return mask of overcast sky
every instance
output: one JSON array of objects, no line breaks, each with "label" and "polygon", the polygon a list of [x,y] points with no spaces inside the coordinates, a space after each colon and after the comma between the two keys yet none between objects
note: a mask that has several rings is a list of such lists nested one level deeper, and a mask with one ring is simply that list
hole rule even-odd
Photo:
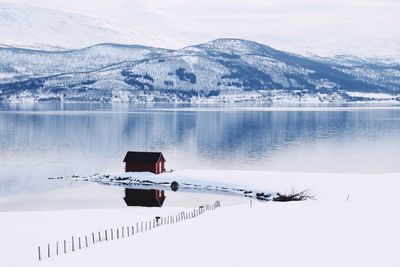
[{"label": "overcast sky", "polygon": [[32,6],[43,7],[101,17],[124,22],[133,26],[147,30],[162,30],[170,34],[194,40],[221,37],[239,37],[251,39],[273,45],[285,46],[285,43],[302,43],[298,46],[310,46],[311,50],[324,49],[324,46],[345,46],[354,49],[361,45],[375,49],[390,50],[400,47],[400,0],[204,0],[200,1],[188,0],[155,0],[151,1],[135,0],[8,0],[12,3],[24,3]]}]

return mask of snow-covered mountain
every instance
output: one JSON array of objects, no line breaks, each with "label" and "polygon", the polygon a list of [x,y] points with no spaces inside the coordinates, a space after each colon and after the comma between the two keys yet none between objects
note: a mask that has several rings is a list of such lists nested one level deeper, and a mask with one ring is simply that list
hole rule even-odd
[{"label": "snow-covered mountain", "polygon": [[277,50],[255,42],[237,39],[218,39],[207,43],[188,47],[178,50],[159,49],[151,47],[102,44],[82,49],[59,52],[50,52],[11,48],[0,48],[0,98],[4,101],[131,101],[139,102],[152,101],[241,101],[310,101],[346,101],[376,99],[400,99],[400,65],[367,61],[353,58],[328,59],[322,58],[309,58]]},{"label": "snow-covered mountain", "polygon": [[150,46],[169,47],[181,46],[180,42],[171,38],[163,37],[161,33],[153,34],[144,30],[136,28],[128,24],[122,23],[101,17],[90,16],[50,9],[34,7],[27,5],[21,5],[4,3],[0,3],[0,46],[7,47],[14,47],[38,49],[55,50],[75,49],[89,46],[107,41],[107,42],[127,44],[141,44]]},{"label": "snow-covered mountain", "polygon": [[[395,1],[385,2],[385,7],[377,8],[374,4],[366,5],[358,1],[339,1],[329,0],[330,4],[317,4],[321,9],[317,8],[313,1],[304,1],[300,5],[298,0],[277,1],[253,1],[205,0],[201,1],[193,0],[154,0],[150,1],[130,0],[34,0],[6,0],[10,3],[0,3],[0,46],[50,50],[78,49],[101,43],[137,44],[149,46],[177,49],[223,37],[231,37],[252,40],[278,48],[282,50],[307,56],[312,55],[331,57],[338,55],[353,55],[361,57],[383,58],[399,62],[400,54],[400,38],[397,15],[400,5]],[[346,11],[335,15],[332,11],[333,6]],[[384,17],[384,20],[375,20],[368,16],[367,11],[374,17]]]}]

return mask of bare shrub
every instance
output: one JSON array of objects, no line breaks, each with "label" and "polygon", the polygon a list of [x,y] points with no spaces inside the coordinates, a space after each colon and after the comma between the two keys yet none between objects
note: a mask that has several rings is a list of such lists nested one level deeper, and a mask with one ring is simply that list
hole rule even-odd
[{"label": "bare shrub", "polygon": [[305,190],[298,192],[292,189],[291,193],[287,194],[282,194],[278,193],[277,192],[276,197],[273,198],[273,201],[285,202],[292,201],[298,201],[311,200],[315,199],[315,196],[310,194],[308,191],[309,190]]}]

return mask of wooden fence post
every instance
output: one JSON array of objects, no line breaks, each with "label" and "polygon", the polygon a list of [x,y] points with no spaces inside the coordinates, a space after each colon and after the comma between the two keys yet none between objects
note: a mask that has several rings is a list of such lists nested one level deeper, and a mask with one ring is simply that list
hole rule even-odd
[{"label": "wooden fence post", "polygon": [[79,244],[79,250],[81,250],[81,238],[80,236],[78,240]]},{"label": "wooden fence post", "polygon": [[92,241],[94,245],[95,243],[95,237],[93,231],[92,233]]},{"label": "wooden fence post", "polygon": [[124,226],[122,226],[122,238],[124,238]]},{"label": "wooden fence post", "polygon": [[40,246],[38,246],[38,257],[39,261],[43,260],[41,259],[41,255]]},{"label": "wooden fence post", "polygon": [[111,228],[111,240],[113,240],[113,228]]},{"label": "wooden fence post", "polygon": [[85,238],[86,247],[88,247],[88,240],[86,235]]},{"label": "wooden fence post", "polygon": [[48,258],[50,258],[50,244],[48,244]]},{"label": "wooden fence post", "polygon": [[59,255],[59,244],[57,240],[56,245],[56,255]]},{"label": "wooden fence post", "polygon": [[119,228],[117,228],[117,239],[119,239]]},{"label": "wooden fence post", "polygon": [[74,252],[74,236],[72,236],[72,252]]},{"label": "wooden fence post", "polygon": [[66,240],[64,240],[64,254],[66,254]]},{"label": "wooden fence post", "polygon": [[130,235],[129,226],[126,226],[127,231],[127,235],[129,238]]},{"label": "wooden fence post", "polygon": [[99,241],[100,243],[101,241],[101,236],[100,231],[98,231]]},{"label": "wooden fence post", "polygon": [[107,230],[106,228],[105,233],[105,241],[108,241]]}]

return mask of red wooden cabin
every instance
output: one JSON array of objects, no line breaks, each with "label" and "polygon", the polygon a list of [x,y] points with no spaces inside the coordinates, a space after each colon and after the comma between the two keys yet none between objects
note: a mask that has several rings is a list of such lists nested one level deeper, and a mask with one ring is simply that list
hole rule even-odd
[{"label": "red wooden cabin", "polygon": [[125,164],[125,172],[139,172],[148,171],[157,174],[165,172],[165,163],[166,161],[161,152],[138,152],[128,151],[123,161]]}]

